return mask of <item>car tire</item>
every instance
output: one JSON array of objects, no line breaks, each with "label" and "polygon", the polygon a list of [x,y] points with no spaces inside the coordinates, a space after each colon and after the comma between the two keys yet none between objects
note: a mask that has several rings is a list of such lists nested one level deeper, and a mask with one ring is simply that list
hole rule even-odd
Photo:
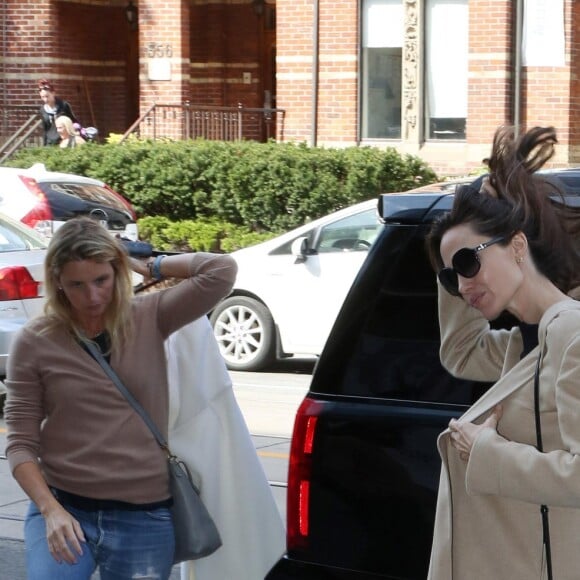
[{"label": "car tire", "polygon": [[226,299],[219,303],[211,314],[210,319],[214,334],[228,369],[240,371],[254,371],[262,369],[276,360],[275,327],[272,315],[264,304],[254,299],[242,296],[234,296]]}]

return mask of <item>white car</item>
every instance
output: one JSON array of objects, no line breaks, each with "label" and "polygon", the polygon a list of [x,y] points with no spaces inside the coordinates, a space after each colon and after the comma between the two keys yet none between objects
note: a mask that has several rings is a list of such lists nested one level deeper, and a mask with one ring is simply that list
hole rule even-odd
[{"label": "white car", "polygon": [[[3,215],[0,215],[0,377],[4,377],[9,348],[16,332],[31,318],[41,313],[45,302],[43,285],[44,277],[44,260],[46,252],[46,240],[37,234],[30,228]],[[5,392],[4,385],[0,380],[0,400]]]},{"label": "white car", "polygon": [[273,239],[232,253],[238,265],[238,276],[232,293],[215,308],[210,317],[216,338],[229,370],[260,370],[279,358],[295,355],[319,355],[350,287],[379,231],[380,225],[377,212],[377,200],[373,199],[349,207],[309,223]]},{"label": "white car", "polygon": [[35,164],[30,169],[0,167],[0,212],[26,224],[45,237],[50,238],[55,230],[67,220],[77,216],[90,216],[100,221],[111,233],[134,241],[138,239],[138,233],[135,211],[128,201],[100,180],[72,174],[47,171],[43,164]]}]

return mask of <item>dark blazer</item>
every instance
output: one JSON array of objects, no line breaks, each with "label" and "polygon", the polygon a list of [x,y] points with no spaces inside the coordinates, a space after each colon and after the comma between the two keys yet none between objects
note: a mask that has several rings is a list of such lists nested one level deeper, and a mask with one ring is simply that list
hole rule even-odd
[{"label": "dark blazer", "polygon": [[40,115],[43,121],[44,137],[43,141],[44,145],[56,145],[60,143],[60,137],[56,128],[55,121],[56,117],[64,115],[70,118],[74,122],[78,122],[72,111],[70,104],[66,101],[57,97],[55,99],[55,105],[56,111],[54,115],[47,112],[43,104],[40,108]]}]

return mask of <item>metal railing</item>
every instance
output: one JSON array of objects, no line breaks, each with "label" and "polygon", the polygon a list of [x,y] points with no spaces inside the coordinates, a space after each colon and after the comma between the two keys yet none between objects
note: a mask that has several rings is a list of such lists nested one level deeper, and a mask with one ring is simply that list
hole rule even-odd
[{"label": "metal railing", "polygon": [[201,138],[225,141],[247,140],[264,141],[271,139],[284,140],[284,121],[285,111],[281,109],[261,108],[248,108],[241,105],[237,107],[214,107],[193,105],[187,102],[181,105],[154,104],[126,131],[121,139],[122,143],[131,135],[136,135],[142,138],[179,140]]},{"label": "metal railing", "polygon": [[[187,103],[180,105],[154,104],[137,119],[121,138],[121,143],[134,134],[141,138],[179,140],[200,138],[225,141],[250,140],[264,142],[273,139],[284,141],[284,128],[285,110],[269,108],[250,108],[239,105],[235,107],[220,107],[200,106]],[[33,146],[41,146],[43,142],[42,122],[37,107],[23,106],[11,106],[0,109],[0,164],[22,147]]]},{"label": "metal railing", "polygon": [[42,145],[42,137],[37,134],[41,126],[42,120],[35,113],[14,133],[0,146],[0,164],[7,160],[8,158],[21,148],[25,146],[37,146]]},{"label": "metal railing", "polygon": [[20,148],[30,146],[41,146],[43,143],[43,137],[42,122],[38,112],[38,107],[24,106],[9,106],[0,109],[0,163],[2,163],[12,155]]}]

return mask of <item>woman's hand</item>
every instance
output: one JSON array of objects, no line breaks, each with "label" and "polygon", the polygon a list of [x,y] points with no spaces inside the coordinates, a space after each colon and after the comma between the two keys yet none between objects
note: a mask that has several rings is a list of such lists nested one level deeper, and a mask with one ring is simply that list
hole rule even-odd
[{"label": "woman's hand", "polygon": [[79,523],[58,501],[46,483],[38,465],[30,460],[17,465],[14,471],[14,477],[22,488],[36,505],[41,513],[45,521],[47,542],[49,551],[58,563],[64,561],[73,565],[77,560],[76,556],[83,553],[80,542],[86,542],[83,531]]},{"label": "woman's hand", "polygon": [[53,507],[48,513],[44,515],[46,526],[46,533],[49,551],[55,560],[60,563],[63,561],[69,564],[75,564],[77,560],[77,554],[82,555],[83,551],[80,542],[87,542],[79,522],[59,504]]},{"label": "woman's hand", "polygon": [[150,274],[148,266],[149,259],[146,260],[129,257],[130,266],[133,271],[141,275],[145,278],[149,278]]},{"label": "woman's hand", "polygon": [[459,453],[461,459],[467,461],[474,443],[481,431],[486,428],[492,428],[496,431],[498,422],[502,414],[502,407],[498,404],[484,422],[480,424],[459,421],[452,418],[449,424],[449,428],[451,431],[451,444]]}]

